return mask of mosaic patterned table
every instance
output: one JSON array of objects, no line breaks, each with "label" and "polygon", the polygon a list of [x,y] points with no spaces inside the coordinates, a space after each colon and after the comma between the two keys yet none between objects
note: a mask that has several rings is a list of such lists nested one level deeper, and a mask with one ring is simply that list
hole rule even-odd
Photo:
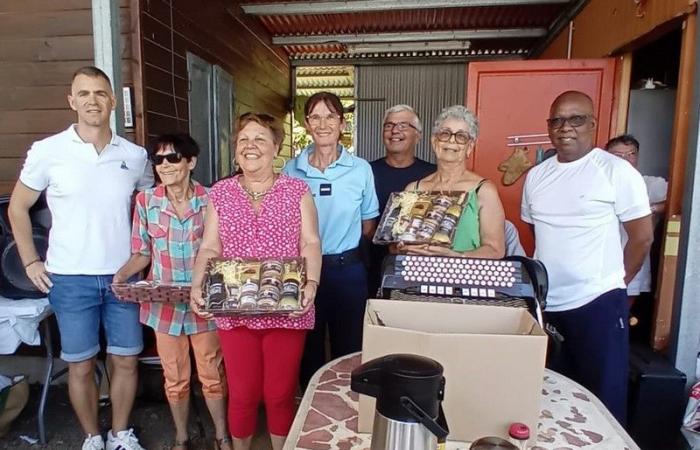
[{"label": "mosaic patterned table", "polygon": [[[350,391],[350,372],[360,364],[360,352],[330,362],[314,375],[303,398],[285,446],[284,450],[302,449],[307,450],[369,450],[371,434],[357,433],[358,410],[358,394]],[[540,420],[537,430],[537,444],[530,450],[566,450],[585,449],[608,450],[640,450],[637,446],[597,398],[584,388],[560,374],[547,370],[544,375]],[[448,441],[447,450],[467,450],[469,443]]]}]

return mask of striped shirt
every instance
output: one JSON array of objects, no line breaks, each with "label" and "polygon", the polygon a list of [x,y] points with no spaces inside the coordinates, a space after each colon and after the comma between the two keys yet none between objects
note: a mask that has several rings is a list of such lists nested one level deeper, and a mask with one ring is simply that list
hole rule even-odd
[{"label": "striped shirt", "polygon": [[[167,197],[165,187],[161,185],[137,194],[133,221],[131,247],[132,252],[151,257],[151,267],[148,280],[167,282],[191,282],[192,270],[197,252],[201,243],[204,229],[204,217],[208,201],[206,189],[198,183],[193,181],[193,193],[189,206],[182,219],[179,218],[174,207]],[[159,332],[177,336],[184,333],[188,335],[216,329],[214,321],[207,321],[195,315],[187,304],[141,303],[140,322]]]}]

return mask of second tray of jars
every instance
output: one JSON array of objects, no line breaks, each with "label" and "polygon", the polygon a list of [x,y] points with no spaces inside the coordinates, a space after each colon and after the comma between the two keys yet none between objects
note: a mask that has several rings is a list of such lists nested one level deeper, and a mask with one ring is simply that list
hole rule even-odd
[{"label": "second tray of jars", "polygon": [[452,244],[455,231],[459,222],[467,195],[466,192],[403,191],[391,193],[373,239],[374,244],[388,244],[401,242],[418,244],[423,243],[448,246]]},{"label": "second tray of jars", "polygon": [[305,281],[305,266],[303,258],[284,258],[257,260],[231,259],[216,258],[209,261],[205,286],[206,311],[219,316],[274,314],[286,314],[303,309],[301,302],[302,287]]}]

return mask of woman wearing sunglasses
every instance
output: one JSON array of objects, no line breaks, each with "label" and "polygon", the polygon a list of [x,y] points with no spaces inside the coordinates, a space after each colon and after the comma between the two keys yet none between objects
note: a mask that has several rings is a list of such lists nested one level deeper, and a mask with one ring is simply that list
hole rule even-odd
[{"label": "woman wearing sunglasses", "polygon": [[479,128],[477,118],[465,106],[455,105],[443,109],[437,118],[432,129],[431,144],[437,160],[437,172],[407,186],[405,190],[436,191],[455,191],[464,192],[464,199],[460,218],[456,225],[452,247],[423,244],[398,243],[397,250],[402,253],[433,256],[457,256],[498,259],[503,257],[505,252],[504,224],[505,220],[504,211],[495,185],[479,175],[466,169],[466,164],[473,152]]},{"label": "woman wearing sunglasses", "polygon": [[[190,282],[196,255],[203,238],[205,213],[209,201],[205,188],[190,177],[196,164],[199,149],[195,141],[187,134],[161,135],[157,140],[150,155],[161,183],[156,187],[137,194],[132,231],[132,257],[114,276],[114,282],[124,282],[150,264],[149,280],[165,282]],[[172,450],[185,450],[189,449],[188,422],[191,370],[190,347],[194,356],[205,400],[216,430],[215,449],[232,450],[232,443],[227,430],[226,409],[226,387],[221,351],[214,321],[199,317],[192,312],[188,304],[141,303],[140,320],[155,331],[157,348],[165,377],[165,390],[175,425],[176,433]]]}]

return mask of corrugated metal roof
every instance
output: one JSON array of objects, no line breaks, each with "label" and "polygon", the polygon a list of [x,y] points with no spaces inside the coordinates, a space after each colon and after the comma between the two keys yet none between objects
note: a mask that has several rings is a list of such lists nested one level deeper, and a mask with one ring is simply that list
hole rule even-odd
[{"label": "corrugated metal roof", "polygon": [[460,29],[538,27],[548,26],[564,9],[567,5],[555,4],[539,5],[434,9],[345,14],[291,15],[263,16],[259,18],[271,34],[276,36],[357,33],[367,33],[413,31],[430,31]]},{"label": "corrugated metal roof", "polygon": [[[469,58],[482,55],[510,57],[514,55],[522,57],[542,43],[544,38],[520,33],[518,37],[503,37],[496,39],[470,38],[466,49],[440,49],[425,51],[401,51],[394,46],[376,52],[363,50],[359,53],[341,42],[323,43],[319,44],[302,38],[312,36],[353,34],[362,36],[367,35],[386,43],[388,36],[375,36],[384,33],[432,33],[450,31],[520,30],[524,32],[540,30],[545,34],[547,30],[551,31],[554,24],[560,24],[563,15],[581,5],[584,0],[571,0],[567,3],[554,3],[534,4],[530,1],[522,0],[524,4],[515,4],[507,6],[485,6],[433,8],[330,14],[284,14],[273,8],[268,15],[255,16],[274,38],[302,37],[298,39],[279,42],[292,60],[325,59],[344,59],[353,60],[361,58],[454,56]],[[259,4],[272,3],[280,0],[246,0],[245,4]],[[462,38],[461,42],[468,42]]]}]

